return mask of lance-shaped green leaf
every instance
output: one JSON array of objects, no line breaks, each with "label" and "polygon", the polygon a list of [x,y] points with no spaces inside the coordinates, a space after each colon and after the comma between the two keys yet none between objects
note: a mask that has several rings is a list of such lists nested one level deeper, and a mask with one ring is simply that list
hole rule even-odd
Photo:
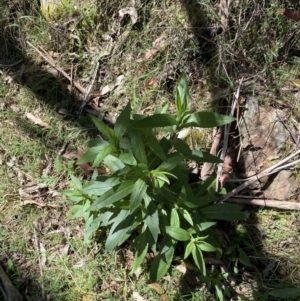
[{"label": "lance-shaped green leaf", "polygon": [[131,140],[132,150],[135,156],[139,163],[142,163],[147,165],[147,158],[144,145],[142,138],[141,133],[135,129],[130,129],[129,134]]},{"label": "lance-shaped green leaf", "polygon": [[147,193],[146,194],[147,189],[147,185],[146,184],[142,179],[138,179],[134,185],[132,191],[130,198],[130,210],[131,214],[133,212],[140,206],[142,199],[146,197]]},{"label": "lance-shaped green leaf", "polygon": [[137,165],[137,162],[132,152],[131,151],[124,153],[120,154],[119,159],[124,163],[128,165],[133,165],[133,166]]},{"label": "lance-shaped green leaf", "polygon": [[142,263],[147,253],[148,248],[149,244],[148,245],[147,237],[145,231],[138,236],[136,238],[133,245],[134,246],[136,251],[135,254],[134,263],[133,261],[132,267],[131,274],[135,272]]},{"label": "lance-shaped green leaf", "polygon": [[203,207],[213,202],[218,201],[218,197],[210,193],[207,193],[206,195],[198,197],[188,198],[186,202],[183,203],[190,208],[194,208]]},{"label": "lance-shaped green leaf", "polygon": [[189,159],[199,162],[220,163],[223,162],[220,158],[207,152],[202,151],[198,150],[192,150],[192,154],[190,158]]},{"label": "lance-shaped green leaf", "polygon": [[183,127],[190,127],[192,126],[204,128],[210,128],[224,125],[225,124],[229,123],[235,120],[235,118],[230,116],[222,115],[217,113],[211,112],[199,112],[191,115],[189,119],[187,120],[186,124],[183,125]]},{"label": "lance-shaped green leaf", "polygon": [[216,250],[216,248],[210,244],[204,241],[200,241],[202,240],[198,241],[196,245],[203,251],[208,252],[215,252]]},{"label": "lance-shaped green leaf", "polygon": [[120,139],[123,136],[127,129],[130,123],[130,117],[131,109],[130,102],[128,102],[128,103],[125,107],[121,113],[118,117],[115,123],[114,128],[115,135]]},{"label": "lance-shaped green leaf", "polygon": [[128,181],[120,184],[114,187],[105,193],[97,199],[95,201],[89,208],[88,210],[91,211],[100,210],[98,209],[104,208],[114,203],[123,199],[129,195],[132,191],[134,184],[132,181]]},{"label": "lance-shaped green leaf", "polygon": [[136,122],[135,125],[138,128],[146,128],[165,127],[175,125],[177,124],[177,122],[175,118],[171,115],[167,114],[156,114],[154,115],[148,116]]},{"label": "lance-shaped green leaf", "polygon": [[110,145],[108,145],[101,150],[96,157],[94,162],[92,166],[92,167],[96,167],[110,154],[114,151],[114,147],[113,146],[109,144]]},{"label": "lance-shaped green leaf", "polygon": [[104,161],[104,163],[108,168],[111,172],[116,172],[116,171],[124,169],[125,167],[124,163],[118,158],[112,155],[108,155],[103,161]]},{"label": "lance-shaped green leaf", "polygon": [[180,208],[179,207],[179,212],[190,225],[193,226],[194,224],[192,218],[190,214],[186,209]]},{"label": "lance-shaped green leaf", "polygon": [[98,180],[89,183],[87,186],[85,186],[82,192],[86,194],[100,196],[102,195],[113,187],[119,184],[119,179],[117,178],[107,178],[103,181],[96,181]]},{"label": "lance-shaped green leaf", "polygon": [[163,149],[157,140],[157,139],[153,133],[152,131],[148,131],[147,136],[147,143],[150,149],[157,157],[163,161],[167,160],[166,154],[165,153]]},{"label": "lance-shaped green leaf", "polygon": [[270,292],[269,291],[269,295],[279,298],[286,299],[284,300],[290,299],[294,299],[298,297],[300,297],[300,288],[287,288],[283,289],[280,289],[274,290]]},{"label": "lance-shaped green leaf", "polygon": [[77,162],[77,164],[81,164],[89,162],[94,162],[94,161],[100,152],[108,146],[110,145],[107,141],[103,140],[97,144],[97,146],[92,147],[88,149],[88,150]]},{"label": "lance-shaped green leaf", "polygon": [[173,227],[180,227],[180,220],[177,210],[174,208],[172,208],[171,212],[170,225]]},{"label": "lance-shaped green leaf", "polygon": [[90,205],[90,201],[87,200],[84,204],[85,205],[76,205],[72,206],[72,207],[68,213],[67,218],[68,220],[80,217],[84,217],[85,218],[90,215],[86,211]]},{"label": "lance-shaped green leaf", "polygon": [[99,215],[94,221],[98,223],[102,226],[106,226],[105,227],[114,222],[114,218],[116,218],[116,213],[114,209],[116,208],[111,208],[111,211],[107,211]]},{"label": "lance-shaped green leaf", "polygon": [[204,231],[209,228],[215,225],[217,223],[215,222],[201,222],[203,223],[197,224],[197,227],[199,231]]},{"label": "lance-shaped green leaf", "polygon": [[194,241],[190,241],[187,245],[185,249],[184,258],[185,259],[191,254],[195,247]]},{"label": "lance-shaped green leaf", "polygon": [[154,259],[151,265],[150,272],[150,279],[154,282],[155,282],[161,279],[167,272],[171,264],[173,258],[175,245],[174,246],[171,240],[168,240],[162,245],[161,250],[162,250]]},{"label": "lance-shaped green leaf", "polygon": [[132,223],[133,225],[134,219],[134,215],[128,213],[130,212],[126,210],[127,214],[125,218],[123,213],[122,210],[116,219],[115,219],[114,223],[111,228],[108,235],[105,246],[106,251],[112,251],[115,247],[120,245],[127,240],[131,233]]},{"label": "lance-shaped green leaf", "polygon": [[100,223],[94,220],[94,218],[92,214],[87,221],[86,221],[84,233],[84,243],[89,243],[93,234],[99,227]]},{"label": "lance-shaped green leaf", "polygon": [[223,220],[230,221],[239,220],[247,218],[248,214],[247,212],[241,212],[239,206],[234,204],[217,204],[211,206],[205,207],[201,209],[201,212],[207,219],[212,220],[216,219],[219,220]]},{"label": "lance-shaped green leaf", "polygon": [[70,200],[75,202],[79,202],[83,200],[85,200],[85,196],[81,193],[82,192],[74,189],[69,189],[71,190],[66,190],[60,191],[63,195],[67,196]]},{"label": "lance-shaped green leaf", "polygon": [[82,185],[81,181],[77,178],[75,176],[71,175],[71,180],[74,187],[75,188],[78,190],[82,190]]},{"label": "lance-shaped green leaf", "polygon": [[224,301],[224,296],[221,284],[219,283],[221,282],[217,282],[216,284],[215,282],[214,288],[215,286],[216,293],[218,297],[219,301]]},{"label": "lance-shaped green leaf", "polygon": [[180,241],[187,241],[191,239],[191,236],[189,232],[181,228],[177,227],[166,226],[166,233],[172,237],[174,239]]},{"label": "lance-shaped green leaf", "polygon": [[184,155],[186,159],[193,160],[199,162],[203,162],[220,163],[223,161],[217,157],[206,152],[203,152],[199,150],[191,150],[188,144],[184,141],[180,139],[176,138],[173,140],[173,144],[176,150],[180,153]]},{"label": "lance-shaped green leaf", "polygon": [[151,233],[153,237],[154,242],[156,243],[158,236],[160,233],[160,226],[159,219],[158,210],[154,202],[151,202],[151,199],[147,207],[145,220],[144,221]]},{"label": "lance-shaped green leaf", "polygon": [[215,186],[216,181],[216,177],[215,175],[211,175],[211,176],[207,178],[204,182],[200,183],[200,182],[197,183],[198,185],[197,189],[194,195],[198,197],[203,195],[206,194],[209,189],[210,188]]},{"label": "lance-shaped green leaf", "polygon": [[204,258],[201,249],[196,245],[195,244],[195,248],[192,249],[192,254],[194,261],[196,265],[203,274],[205,277],[206,275],[206,268]]},{"label": "lance-shaped green leaf", "polygon": [[246,266],[251,267],[252,267],[251,262],[250,264],[250,259],[244,251],[240,248],[238,248],[239,256],[238,258],[240,262]]},{"label": "lance-shaped green leaf", "polygon": [[180,163],[184,160],[184,156],[178,155],[180,156],[173,156],[169,158],[159,166],[158,166],[157,170],[162,171],[170,171],[176,167],[177,167],[179,163]]},{"label": "lance-shaped green leaf", "polygon": [[164,182],[168,184],[170,184],[169,178],[163,173],[161,172],[162,173],[158,172],[154,172],[156,173],[152,176],[154,176],[159,180]]},{"label": "lance-shaped green leaf", "polygon": [[97,118],[93,116],[91,116],[91,117],[93,121],[100,133],[104,134],[110,141],[114,139],[115,135],[114,130],[107,126],[104,122]]},{"label": "lance-shaped green leaf", "polygon": [[187,81],[186,76],[182,76],[176,89],[176,104],[177,114],[180,119],[186,110],[189,110],[189,96],[188,85]]}]

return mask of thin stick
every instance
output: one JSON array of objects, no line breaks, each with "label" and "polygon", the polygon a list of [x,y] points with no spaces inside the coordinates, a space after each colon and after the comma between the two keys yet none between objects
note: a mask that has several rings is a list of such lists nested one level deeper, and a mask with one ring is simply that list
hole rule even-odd
[{"label": "thin stick", "polygon": [[245,198],[233,197],[226,200],[229,202],[234,202],[234,203],[250,205],[261,206],[273,208],[291,210],[300,210],[300,203],[296,203],[287,201],[283,201],[271,199],[251,198]]},{"label": "thin stick", "polygon": [[72,79],[61,67],[54,63],[54,61],[45,54],[43,53],[34,46],[28,41],[25,42],[31,47],[46,61],[54,68],[58,71],[67,79],[71,82],[73,82],[74,86],[78,89],[77,90],[83,94],[85,94],[85,89],[77,82],[76,81],[72,81]]},{"label": "thin stick", "polygon": [[99,66],[99,62],[98,61],[94,70],[93,77],[89,87],[88,86],[88,90],[86,92],[83,100],[86,101],[90,93],[95,81],[97,73],[98,73]]},{"label": "thin stick", "polygon": [[[223,202],[227,200],[236,194],[252,184],[262,178],[280,170],[281,169],[276,169],[279,167],[296,155],[300,154],[300,150],[298,150],[298,151],[279,162],[268,168],[259,174],[251,177],[247,181],[236,188],[230,192],[225,195],[219,202]],[[297,163],[298,160],[294,161]]]},{"label": "thin stick", "polygon": [[[221,160],[225,160],[223,159],[225,158],[228,146],[228,142],[230,126],[227,123],[224,127],[224,137],[223,146],[221,154]],[[239,83],[236,94],[235,93],[235,98],[231,108],[230,116],[233,116],[237,105],[237,102],[239,98],[240,90],[243,80],[243,78],[239,80]],[[222,163],[218,165],[217,179],[216,184],[216,191],[218,191],[219,185],[219,179],[221,175],[222,171],[223,163]]]},{"label": "thin stick", "polygon": [[[43,277],[43,266],[41,258],[41,251],[39,245],[39,243],[35,228],[35,224],[33,228],[34,236],[34,244],[36,249],[38,253],[38,263],[41,277]],[[45,289],[43,284],[41,284],[42,293],[42,297],[44,301],[46,298]]]},{"label": "thin stick", "polygon": [[86,106],[88,97],[94,84],[99,67],[99,62],[97,62],[96,67],[95,67],[92,80],[84,96],[84,98],[81,105],[79,109],[79,117],[81,116],[82,112],[85,107]]}]

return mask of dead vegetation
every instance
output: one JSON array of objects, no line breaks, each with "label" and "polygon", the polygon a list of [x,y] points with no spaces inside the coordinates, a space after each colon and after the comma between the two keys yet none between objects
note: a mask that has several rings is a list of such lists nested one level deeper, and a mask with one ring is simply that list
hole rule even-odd
[{"label": "dead vegetation", "polygon": [[[1,183],[0,220],[0,260],[16,286],[31,300],[151,300],[215,300],[197,279],[193,286],[178,270],[169,278],[155,288],[146,286],[147,279],[140,275],[128,281],[126,264],[131,260],[121,262],[121,254],[105,255],[96,244],[92,250],[81,245],[83,234],[80,226],[65,220],[69,205],[57,192],[67,187],[69,177],[76,167],[74,157],[65,159],[64,155],[81,152],[85,141],[94,134],[89,115],[97,116],[111,124],[129,99],[134,111],[146,114],[167,106],[169,111],[174,110],[173,93],[178,79],[182,73],[188,74],[194,110],[212,110],[228,114],[236,100],[235,114],[239,125],[229,129],[228,150],[234,150],[235,162],[230,165],[230,180],[235,181],[265,172],[273,165],[299,150],[300,122],[299,90],[300,84],[298,73],[300,60],[299,24],[287,15],[286,3],[274,0],[256,1],[210,1],[156,1],[138,0],[126,1],[64,1],[63,9],[57,11],[41,10],[39,1],[18,1],[0,0],[2,10],[0,14],[0,102],[0,169]],[[300,277],[298,253],[300,248],[297,238],[300,219],[298,213],[266,210],[266,196],[278,205],[278,200],[284,201],[295,207],[299,206],[299,166],[297,162],[284,173],[280,172],[249,188],[234,201],[250,204],[249,197],[262,208],[254,211],[245,228],[245,251],[250,255],[254,268],[247,270],[240,268],[237,277],[243,294],[251,294],[252,289],[259,294],[274,288],[299,286]],[[188,138],[194,146],[210,151],[213,139],[211,132],[197,132]],[[297,11],[297,5],[289,4],[289,8]],[[224,240],[233,239],[223,232]],[[226,185],[234,185],[229,180]],[[83,275],[87,281],[82,283]]]}]

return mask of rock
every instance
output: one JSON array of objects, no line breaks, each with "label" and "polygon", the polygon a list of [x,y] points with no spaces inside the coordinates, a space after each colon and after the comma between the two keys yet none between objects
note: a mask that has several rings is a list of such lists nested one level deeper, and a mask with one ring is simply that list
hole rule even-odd
[{"label": "rock", "polygon": [[[241,137],[242,149],[242,153],[237,164],[237,169],[240,176],[247,178],[261,172],[266,168],[271,165],[270,161],[280,158],[282,149],[289,138],[289,133],[281,122],[284,118],[285,111],[272,108],[267,106],[263,107],[259,105],[256,98],[251,96],[247,98],[246,106],[240,121],[239,126]],[[288,198],[297,190],[299,185],[290,171],[284,170],[278,173],[275,177],[271,176],[271,183],[268,176],[261,179],[248,188],[252,189],[263,189],[265,197],[273,199],[283,200]]]},{"label": "rock", "polygon": [[274,198],[280,200],[284,200],[288,199],[294,194],[295,194],[299,186],[298,182],[297,181],[290,170],[281,170],[271,182],[269,186],[264,190],[264,197],[269,198]]},{"label": "rock", "polygon": [[251,96],[247,100],[245,111],[240,121],[239,127],[243,151],[238,163],[238,167],[240,175],[245,177],[249,177],[261,171],[263,166],[269,161],[276,159],[280,157],[280,152],[289,136],[289,134],[282,123],[280,121],[283,117],[284,112],[273,108],[259,106],[256,98]]}]

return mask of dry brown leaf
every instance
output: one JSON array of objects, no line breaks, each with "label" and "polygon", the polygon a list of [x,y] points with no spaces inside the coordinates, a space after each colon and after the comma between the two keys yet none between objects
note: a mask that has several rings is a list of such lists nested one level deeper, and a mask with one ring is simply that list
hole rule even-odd
[{"label": "dry brown leaf", "polygon": [[36,124],[48,129],[51,127],[47,124],[48,123],[43,122],[40,118],[36,117],[32,114],[31,113],[27,113],[26,116],[29,120]]},{"label": "dry brown leaf", "polygon": [[160,300],[163,301],[168,301],[168,297],[167,294],[164,294],[160,296]]},{"label": "dry brown leaf", "polygon": [[148,284],[148,286],[155,290],[157,293],[162,294],[163,292],[163,290],[161,286],[157,283],[152,283]]}]

